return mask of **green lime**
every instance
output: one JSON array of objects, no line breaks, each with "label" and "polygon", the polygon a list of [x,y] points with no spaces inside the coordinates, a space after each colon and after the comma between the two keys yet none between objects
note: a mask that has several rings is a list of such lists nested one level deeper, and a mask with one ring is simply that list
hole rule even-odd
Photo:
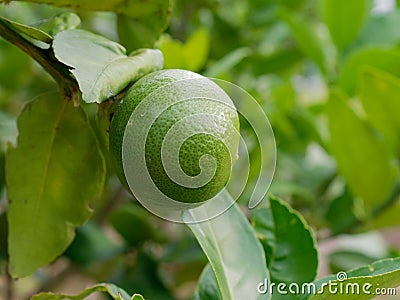
[{"label": "green lime", "polygon": [[[113,117],[109,137],[111,158],[117,174],[122,183],[129,189],[127,179],[130,174],[125,174],[123,165],[122,150],[124,135],[128,122],[132,122],[131,116],[136,109],[145,102],[147,106],[146,115],[142,117],[156,116],[143,137],[145,141],[145,158],[146,168],[153,182],[163,194],[174,200],[186,203],[196,203],[208,200],[217,194],[226,184],[229,179],[233,161],[237,160],[237,152],[239,141],[239,120],[238,115],[228,95],[217,85],[212,81],[198,74],[184,70],[162,70],[148,74],[135,83],[128,91]],[[170,172],[167,166],[177,159],[180,168],[187,180],[182,182]],[[137,117],[135,121],[135,128],[142,129],[146,126],[143,118]],[[208,178],[207,182],[195,181],[200,178]],[[132,148],[128,150],[136,153],[140,150]],[[193,179],[194,184],[186,184]],[[177,152],[168,149],[178,149]],[[136,146],[134,142],[129,145]]]}]

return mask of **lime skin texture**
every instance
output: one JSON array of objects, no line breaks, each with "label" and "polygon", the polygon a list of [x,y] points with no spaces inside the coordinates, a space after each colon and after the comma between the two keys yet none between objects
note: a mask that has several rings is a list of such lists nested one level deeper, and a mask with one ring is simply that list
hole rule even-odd
[{"label": "lime skin texture", "polygon": [[[239,117],[229,96],[213,81],[190,71],[174,69],[168,69],[151,73],[138,80],[127,92],[116,111],[111,122],[109,137],[111,160],[117,175],[124,186],[130,191],[126,177],[130,174],[125,174],[123,165],[122,150],[125,129],[133,112],[143,100],[162,89],[169,88],[168,97],[179,97],[180,101],[175,103],[160,113],[148,132],[146,137],[145,158],[147,169],[153,182],[163,194],[176,201],[187,203],[197,203],[206,201],[212,198],[221,191],[229,180],[232,165],[237,158],[237,151],[239,143]],[[202,170],[201,158],[205,155],[214,158],[214,172],[212,177],[206,184],[194,188],[179,184],[169,177],[164,167],[163,160],[168,160],[168,151],[163,157],[161,149],[166,135],[176,123],[185,118],[198,115],[196,116],[211,115],[219,117],[217,122],[210,122],[208,118],[203,119],[215,134],[199,132],[188,137],[179,147],[179,164],[184,173],[188,176],[197,176]],[[197,78],[201,83],[201,88],[207,90],[207,97],[201,97],[191,98],[191,86]],[[197,117],[192,124],[186,125],[195,129],[202,125],[202,118]],[[173,85],[179,81],[181,87],[185,85],[185,89]],[[215,96],[215,100],[209,97],[210,93]]]}]

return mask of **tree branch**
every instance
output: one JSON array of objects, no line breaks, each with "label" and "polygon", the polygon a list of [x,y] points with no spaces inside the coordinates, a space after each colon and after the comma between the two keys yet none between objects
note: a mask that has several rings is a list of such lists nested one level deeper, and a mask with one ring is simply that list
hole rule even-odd
[{"label": "tree branch", "polygon": [[78,100],[79,87],[76,81],[72,76],[67,66],[58,61],[55,57],[51,48],[47,49],[42,49],[32,44],[32,43],[10,27],[4,21],[0,19],[0,36],[16,46],[26,53],[41,65],[45,71],[49,73],[58,84],[61,92],[63,96],[73,100],[76,104]]}]

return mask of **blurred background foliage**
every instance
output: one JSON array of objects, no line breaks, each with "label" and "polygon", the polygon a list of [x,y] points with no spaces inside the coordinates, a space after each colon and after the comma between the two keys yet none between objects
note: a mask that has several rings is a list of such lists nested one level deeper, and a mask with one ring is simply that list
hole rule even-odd
[{"label": "blurred background foliage", "polygon": [[[278,158],[275,175],[270,192],[286,200],[305,217],[316,233],[323,257],[319,275],[359,266],[381,258],[398,256],[400,244],[398,217],[400,213],[399,189],[400,125],[400,14],[398,1],[384,0],[245,0],[196,0],[190,1],[174,0],[169,26],[154,46],[162,50],[165,58],[165,68],[183,68],[232,82],[248,91],[262,106],[271,123],[276,138]],[[109,167],[107,184],[101,199],[94,204],[95,212],[90,222],[78,230],[74,242],[56,263],[15,284],[21,299],[39,289],[63,289],[66,285],[76,292],[87,282],[109,281],[117,284],[129,293],[141,293],[149,299],[188,299],[193,293],[206,259],[191,233],[185,226],[166,222],[155,217],[139,206],[120,185]],[[25,103],[34,97],[57,87],[50,77],[25,54],[4,40],[0,40],[0,193],[0,264],[6,264],[1,258],[7,258],[6,244],[4,154],[7,143],[16,143],[16,118]],[[63,13],[66,9],[23,3],[13,3],[0,6],[0,15],[25,24],[40,25],[41,20]],[[79,13],[81,28],[101,34],[119,42],[117,18],[111,13]],[[106,137],[107,121],[95,118],[96,113],[87,108],[94,122],[103,122],[99,136]],[[257,144],[250,150],[252,163],[257,166],[259,159]],[[239,202],[245,207],[249,191],[245,191]],[[242,133],[252,135],[251,131],[243,122]],[[3,275],[0,285],[7,286],[7,279]]]}]

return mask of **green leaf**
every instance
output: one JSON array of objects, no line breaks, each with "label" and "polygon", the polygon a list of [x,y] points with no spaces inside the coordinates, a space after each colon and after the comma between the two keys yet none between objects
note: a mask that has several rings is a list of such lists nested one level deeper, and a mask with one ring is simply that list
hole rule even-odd
[{"label": "green leaf", "polygon": [[141,295],[136,294],[131,297],[122,289],[110,283],[100,283],[86,289],[77,295],[69,296],[71,295],[48,293],[40,293],[32,297],[31,300],[61,300],[68,299],[77,300],[84,299],[90,295],[95,292],[102,292],[106,293],[114,299],[117,300],[145,300]]},{"label": "green leaf", "polygon": [[212,77],[215,78],[229,71],[252,53],[251,49],[246,47],[241,47],[243,48],[238,48],[232,51],[213,64],[205,71],[204,75],[208,77]]},{"label": "green leaf", "polygon": [[210,265],[211,264],[207,264],[205,268],[204,268],[200,277],[198,285],[193,300],[222,300],[221,296],[218,289],[218,286],[215,275]]},{"label": "green leaf", "polygon": [[400,200],[399,193],[400,195],[399,186],[395,186],[390,197],[389,197],[385,203],[383,203],[381,207],[378,207],[378,212],[379,212],[371,223],[374,229],[384,228],[388,228],[398,226],[399,222],[398,216],[400,215]]},{"label": "green leaf", "polygon": [[271,73],[276,73],[280,74],[286,72],[298,64],[304,57],[304,52],[297,47],[292,47],[288,49],[281,49],[277,50],[273,53],[267,56],[259,55],[255,55],[251,56],[244,61],[251,66],[252,71],[255,76],[260,75]]},{"label": "green leaf", "polygon": [[118,15],[117,23],[118,25],[118,32],[120,43],[124,45],[130,51],[141,48],[152,48],[168,24],[172,5],[172,0],[154,0],[145,2],[135,1],[136,2],[131,1],[130,4],[135,7],[134,14],[125,15],[123,14]]},{"label": "green leaf", "polygon": [[322,15],[325,22],[328,27],[334,42],[338,48],[343,49],[350,45],[355,39],[364,25],[368,17],[371,6],[371,0],[355,0],[351,1],[341,0],[322,0]]},{"label": "green leaf", "polygon": [[[33,81],[32,59],[22,51],[17,51],[14,45],[2,39],[0,41],[0,69],[5,71],[0,71],[0,83],[2,91],[0,94],[0,106],[3,107],[12,101],[13,97],[10,97],[10,94],[13,95],[24,90],[26,86],[29,86],[29,81]],[[0,124],[2,124],[1,115],[0,111]],[[2,136],[1,132],[0,136]]]},{"label": "green leaf", "polygon": [[400,127],[400,79],[390,74],[371,67],[365,67],[362,71],[360,89],[360,98],[367,115],[368,120],[372,123],[374,127],[384,134],[387,141],[393,146],[395,153],[398,152],[396,148],[400,148],[400,139],[399,135]]},{"label": "green leaf", "polygon": [[64,12],[52,17],[52,18],[42,21],[36,24],[36,25],[40,30],[44,31],[49,34],[49,35],[54,36],[61,31],[74,29],[79,27],[81,23],[79,16],[74,13],[70,12]]},{"label": "green leaf", "polygon": [[146,209],[140,206],[129,203],[123,206],[118,208],[111,213],[109,217],[110,223],[117,231],[122,236],[129,246],[136,247],[140,246],[142,244],[147,240],[160,240],[160,235],[159,230],[152,223],[151,217]]},{"label": "green leaf", "polygon": [[390,13],[386,14],[373,15],[364,27],[360,34],[358,39],[355,43],[355,46],[359,47],[362,46],[381,45],[394,46],[400,42],[400,32],[398,29],[398,25],[400,22],[400,12],[397,10]]},{"label": "green leaf", "polygon": [[169,35],[163,35],[160,40],[158,44],[158,48],[162,51],[164,58],[164,67],[168,69],[172,68],[183,69],[186,67],[186,60],[183,54],[183,50],[184,46],[180,41],[172,39]]},{"label": "green leaf", "polygon": [[[315,239],[310,228],[306,223],[302,216],[291,208],[283,201],[270,195],[270,207],[257,209],[253,215],[253,225],[261,241],[265,246],[268,257],[268,265],[272,282],[279,283],[300,283],[309,282],[315,279],[318,265],[318,256]],[[280,294],[275,294],[272,299],[279,299]],[[288,295],[283,298],[288,299],[290,295]]]},{"label": "green leaf", "polygon": [[183,53],[187,64],[187,69],[191,70],[195,72],[201,70],[205,64],[207,60],[209,54],[210,48],[210,38],[208,30],[204,28],[200,28],[193,32],[192,34],[186,42]]},{"label": "green leaf", "polygon": [[[10,0],[12,1],[23,1],[27,2],[47,4],[60,7],[65,7],[71,9],[79,11],[110,11],[132,17],[132,18],[139,17],[145,18],[146,17],[151,17],[155,9],[149,5],[143,5],[143,1],[134,0],[130,1],[112,0],[105,1],[87,0],[21,0]],[[151,1],[145,1],[152,3],[161,3],[161,0],[153,0]],[[9,0],[0,0],[0,3],[5,2],[6,4]],[[167,0],[163,2],[168,2]]]},{"label": "green leaf", "polygon": [[82,30],[69,30],[61,32],[55,36],[53,46],[56,58],[73,69],[71,71],[77,79],[82,94],[83,100],[89,103],[99,103],[111,97],[116,95],[131,83],[148,73],[161,69],[163,64],[163,58],[160,50],[143,49],[131,54],[133,56],[126,56],[124,47],[101,36]]},{"label": "green leaf", "polygon": [[32,39],[40,41],[48,44],[51,43],[53,39],[50,35],[43,31],[33,27],[22,24],[12,21],[0,16],[0,22],[12,29],[16,32],[27,36]]},{"label": "green leaf", "polygon": [[355,251],[349,250],[339,250],[329,254],[329,261],[330,269],[334,272],[340,272],[341,270],[345,270],[358,268],[368,264],[370,264],[377,260],[377,257],[372,257],[366,253],[362,253],[362,250]]},{"label": "green leaf", "polygon": [[144,48],[153,47],[154,42],[156,41],[167,26],[171,12],[172,0],[157,0],[145,1],[133,0],[129,1],[113,0],[102,1],[86,0],[28,0],[29,2],[49,4],[56,6],[65,7],[79,11],[108,11],[115,12],[118,16],[118,31],[121,43],[125,45],[128,49],[133,50],[140,48]]},{"label": "green leaf", "polygon": [[339,84],[342,89],[350,95],[354,95],[363,68],[366,66],[371,66],[385,71],[397,76],[400,76],[400,50],[396,48],[380,47],[371,47],[369,48],[365,48],[352,54],[346,61],[341,70],[339,77]]},{"label": "green leaf", "polygon": [[218,4],[217,9],[217,13],[219,17],[233,28],[237,29],[241,26],[245,25],[248,18],[250,2],[246,1],[236,0],[221,0]]},{"label": "green leaf", "polygon": [[183,44],[179,41],[173,39],[166,35],[165,34],[159,43],[159,49],[163,52],[165,60],[165,68],[177,68],[190,70],[196,72],[202,69],[206,62],[208,57],[210,46],[210,39],[208,31],[203,28],[199,28],[189,37],[185,44]]},{"label": "green leaf", "polygon": [[15,118],[1,111],[0,112],[0,152],[2,152],[7,149],[7,145],[8,143],[15,144],[16,142],[16,138],[18,134],[17,126]]},{"label": "green leaf", "polygon": [[343,194],[342,194],[331,201],[326,212],[325,218],[333,235],[352,229],[353,225],[358,223],[358,219],[355,213],[356,204],[353,196],[347,188],[346,189]]},{"label": "green leaf", "polygon": [[85,266],[89,265],[93,262],[100,262],[115,256],[122,252],[122,247],[111,241],[100,227],[89,221],[83,226],[77,229],[75,239],[65,253],[66,256],[73,261]]},{"label": "green leaf", "polygon": [[304,53],[307,57],[311,59],[320,69],[325,74],[327,70],[324,50],[324,46],[310,23],[305,21],[299,16],[292,12],[287,11],[282,9],[280,13],[281,18],[287,23],[290,29],[294,39],[297,43],[299,47]]},{"label": "green leaf", "polygon": [[217,279],[218,284],[222,299],[269,299],[269,295],[260,295],[257,291],[257,285],[269,277],[265,261],[265,256],[261,246],[255,235],[254,231],[237,205],[233,203],[232,199],[228,192],[224,191],[219,196],[218,201],[212,201],[212,207],[206,207],[211,210],[223,207],[230,207],[227,211],[215,218],[201,223],[193,223],[197,220],[203,219],[211,213],[204,206],[184,213],[183,218],[193,232],[208,259]]},{"label": "green leaf", "polygon": [[[261,243],[264,248],[265,253],[266,257],[267,266],[270,267],[273,259],[276,244],[275,237],[274,219],[273,217],[271,208],[259,208],[254,211],[252,218],[253,226]],[[273,279],[271,273],[271,281]]]},{"label": "green leaf", "polygon": [[[320,300],[325,299],[336,299],[340,300],[353,299],[361,300],[372,299],[376,297],[377,288],[381,289],[394,288],[400,286],[400,258],[396,258],[394,259],[385,259],[360,268],[355,269],[347,272],[347,279],[340,281],[333,275],[319,280],[315,282],[316,290],[318,290],[325,284],[323,292],[318,291],[318,294],[300,297],[300,299]],[[331,286],[336,286],[337,290],[339,290],[341,284],[343,289],[346,292],[346,285],[349,293],[342,293],[338,292],[334,293],[329,291],[329,281],[331,282]],[[359,293],[351,292],[356,284],[359,288]],[[367,292],[367,294],[363,289],[364,286]]]},{"label": "green leaf", "polygon": [[330,142],[330,150],[337,162],[340,171],[352,192],[363,199],[366,210],[370,212],[389,196],[393,186],[397,175],[397,171],[392,164],[392,158],[389,152],[387,145],[375,135],[375,133],[364,123],[346,103],[346,95],[338,89],[331,92],[329,101],[327,105],[327,114],[329,122]]},{"label": "green leaf", "polygon": [[27,105],[18,119],[19,134],[17,147],[8,149],[6,159],[9,208],[8,212],[9,234],[10,272],[14,277],[23,277],[30,274],[40,267],[49,263],[62,253],[73,240],[75,227],[82,225],[91,215],[89,203],[100,195],[104,183],[105,175],[104,159],[100,151],[94,134],[82,109],[65,100],[57,93],[49,93],[39,97]]},{"label": "green leaf", "polygon": [[122,259],[122,265],[117,266],[117,267],[113,281],[129,293],[137,292],[151,299],[174,300],[175,298],[171,295],[170,291],[166,288],[160,275],[160,270],[161,266],[159,261],[147,250],[142,247],[135,250],[135,263],[132,263],[132,257],[129,255],[125,255]]},{"label": "green leaf", "polygon": [[284,6],[292,10],[301,10],[302,6],[307,2],[304,0],[272,0],[269,2],[274,2],[279,5],[282,6]]}]

